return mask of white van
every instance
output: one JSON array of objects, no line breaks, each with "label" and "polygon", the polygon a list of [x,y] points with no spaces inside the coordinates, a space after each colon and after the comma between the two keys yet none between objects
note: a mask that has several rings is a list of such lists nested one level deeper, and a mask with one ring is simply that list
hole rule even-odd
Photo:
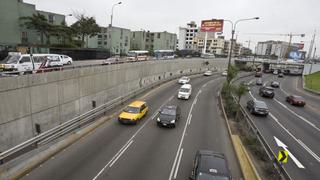
[{"label": "white van", "polygon": [[62,61],[59,55],[51,54],[33,54],[32,56],[29,54],[23,54],[14,52],[10,52],[7,57],[3,60],[4,64],[2,66],[4,71],[20,71],[18,72],[31,71],[38,70],[44,60],[49,59],[52,61],[52,66],[63,66]]},{"label": "white van", "polygon": [[184,84],[184,86],[183,84],[179,90],[178,95],[178,99],[189,99],[191,95],[192,91],[192,86],[189,84]]}]

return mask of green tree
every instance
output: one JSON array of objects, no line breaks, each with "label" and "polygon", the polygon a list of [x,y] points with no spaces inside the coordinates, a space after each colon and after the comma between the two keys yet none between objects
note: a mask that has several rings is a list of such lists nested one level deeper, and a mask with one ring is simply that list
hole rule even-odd
[{"label": "green tree", "polygon": [[85,37],[92,37],[96,35],[97,35],[98,32],[100,32],[100,28],[97,24],[95,19],[92,17],[86,17],[86,16],[82,14],[78,16],[78,21],[71,25],[71,27],[77,36],[81,37],[82,47],[84,44]]},{"label": "green tree", "polygon": [[232,91],[237,98],[237,107],[235,120],[238,121],[239,116],[240,106],[241,97],[246,94],[249,90],[248,89],[248,85],[247,85],[243,82],[242,82],[238,85],[233,85],[232,87]]},{"label": "green tree", "polygon": [[53,28],[53,25],[49,23],[45,16],[40,14],[41,13],[36,13],[38,14],[34,14],[31,16],[22,17],[19,19],[23,21],[23,25],[28,29],[32,29],[35,30],[40,33],[40,36],[41,44],[44,44],[44,35],[46,38],[46,44],[50,44],[50,34]]},{"label": "green tree", "polygon": [[238,71],[236,67],[232,65],[230,65],[230,66],[227,71],[228,71],[227,74],[228,72],[227,78],[227,82],[230,87],[231,82],[237,75]]},{"label": "green tree", "polygon": [[67,26],[66,22],[64,21],[59,25],[53,26],[52,31],[52,35],[56,36],[60,44],[66,45],[68,43],[69,45],[73,43],[73,38],[75,34],[73,29]]}]

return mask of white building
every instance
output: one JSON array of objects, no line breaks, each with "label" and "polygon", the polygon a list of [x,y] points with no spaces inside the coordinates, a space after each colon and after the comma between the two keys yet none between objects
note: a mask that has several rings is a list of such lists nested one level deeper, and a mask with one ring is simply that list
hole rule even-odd
[{"label": "white building", "polygon": [[[224,55],[224,51],[225,41],[223,38],[215,38],[215,34],[213,33],[208,33],[207,39],[206,50],[205,52],[217,55]],[[203,50],[205,43],[205,33],[201,32],[199,33],[198,33],[194,39],[195,44],[196,42],[197,47],[197,51],[201,53],[203,52]]]},{"label": "white building", "polygon": [[178,47],[180,50],[185,49],[197,50],[196,49],[196,45],[194,41],[194,37],[195,37],[199,30],[196,23],[193,21],[192,21],[186,25],[188,26],[186,27],[179,27],[179,40]]},{"label": "white building", "polygon": [[[286,55],[289,45],[289,43],[281,41],[266,41],[264,42],[258,42],[256,49],[256,53],[257,55],[266,56],[276,55],[277,56],[280,58],[286,57],[284,56]],[[292,48],[294,48],[293,46]]]}]

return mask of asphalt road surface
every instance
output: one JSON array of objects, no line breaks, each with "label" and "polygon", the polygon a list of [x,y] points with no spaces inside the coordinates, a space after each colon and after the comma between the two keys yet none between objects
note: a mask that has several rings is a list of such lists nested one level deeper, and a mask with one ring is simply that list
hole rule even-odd
[{"label": "asphalt road surface", "polygon": [[[296,84],[300,77],[285,76],[284,78],[279,78],[275,75],[269,74],[264,74],[262,79],[263,79],[265,85],[270,85],[270,82],[274,80],[280,82],[280,88],[275,88],[275,95],[274,99],[271,99],[260,97],[258,93],[260,87],[255,85],[256,78],[250,77],[239,80],[249,82],[252,84],[250,93],[243,98],[241,103],[245,108],[247,100],[254,98],[256,99],[265,101],[269,108],[270,112],[268,116],[266,117],[251,116],[264,137],[275,154],[277,155],[279,150],[284,149],[277,146],[275,138],[279,139],[287,147],[285,147],[289,152],[289,159],[287,164],[283,164],[283,166],[287,171],[292,179],[319,179],[320,175],[320,142],[320,126],[319,97],[312,97],[301,90],[298,89]],[[292,93],[300,95],[306,98],[307,105],[304,107],[296,107],[289,104],[285,101],[285,97]]]},{"label": "asphalt road surface", "polygon": [[[136,126],[120,125],[115,118],[110,120],[93,132],[83,138],[41,165],[22,178],[24,180],[59,180],[63,179],[74,180],[94,180],[98,179],[119,180],[153,180],[176,179],[187,180],[190,174],[195,153],[200,149],[206,149],[224,153],[228,160],[232,175],[235,180],[242,179],[242,175],[229,137],[225,122],[221,115],[218,104],[217,93],[220,89],[225,78],[219,74],[208,77],[201,76],[192,78],[191,83],[193,87],[193,94],[189,100],[181,100],[177,99],[177,91],[180,86],[176,81],[164,84],[158,88],[153,90],[141,98],[147,102],[149,106],[149,111],[146,117]],[[182,117],[175,128],[171,129],[165,128],[161,128],[156,125],[156,119],[158,115],[158,111],[161,106],[170,104],[179,105],[182,113]]]}]

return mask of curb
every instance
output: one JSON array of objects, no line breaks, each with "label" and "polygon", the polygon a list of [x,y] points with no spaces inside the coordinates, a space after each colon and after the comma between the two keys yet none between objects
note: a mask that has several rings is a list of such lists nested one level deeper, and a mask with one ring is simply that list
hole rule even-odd
[{"label": "curb", "polygon": [[229,124],[228,120],[223,104],[221,94],[219,93],[220,104],[223,114],[225,121],[227,125],[228,133],[232,141],[233,148],[236,153],[237,158],[240,165],[240,166],[244,179],[249,180],[261,180],[261,178],[258,173],[253,163],[241,141],[240,137],[237,135],[232,135],[231,129]]}]

